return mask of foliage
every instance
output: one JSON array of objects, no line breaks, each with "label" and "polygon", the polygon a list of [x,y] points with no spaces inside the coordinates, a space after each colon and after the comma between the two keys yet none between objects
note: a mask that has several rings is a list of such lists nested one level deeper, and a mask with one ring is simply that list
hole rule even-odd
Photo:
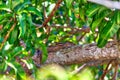
[{"label": "foliage", "polygon": [[[63,1],[58,8],[56,12],[52,18],[48,23],[48,27],[44,26],[41,27],[41,26],[48,16],[45,15],[49,15],[57,2],[57,0],[1,0],[0,3],[0,55],[0,73],[5,73],[11,66],[10,71],[11,75],[15,75],[16,78],[21,80],[21,79],[25,80],[26,75],[25,71],[19,62],[18,58],[22,59],[22,63],[26,64],[29,69],[34,73],[36,69],[33,61],[30,57],[34,55],[35,51],[39,48],[41,49],[43,53],[43,57],[42,62],[44,63],[48,56],[47,47],[52,44],[58,42],[63,42],[61,43],[67,42],[71,42],[75,44],[78,44],[83,43],[81,44],[88,43],[97,42],[98,47],[104,47],[108,40],[109,41],[114,35],[118,35],[117,36],[118,41],[120,38],[119,30],[120,26],[120,12],[119,10],[109,9],[103,6],[96,4],[90,3],[85,0],[73,0],[67,1],[69,0],[63,0]],[[75,28],[90,28],[92,32],[88,33],[84,32],[74,32],[72,29]],[[86,33],[85,37],[84,35],[84,40],[80,39],[78,39],[81,35],[82,37],[84,33]],[[56,25],[58,25],[61,27],[56,27]],[[65,78],[67,74],[63,72],[65,75]],[[64,26],[68,26],[65,29]]]}]

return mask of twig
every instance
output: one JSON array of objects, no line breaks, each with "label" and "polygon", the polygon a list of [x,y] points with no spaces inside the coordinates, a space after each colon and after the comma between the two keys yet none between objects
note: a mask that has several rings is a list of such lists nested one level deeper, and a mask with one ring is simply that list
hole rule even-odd
[{"label": "twig", "polygon": [[46,11],[45,2],[43,6],[43,10],[44,14],[43,12],[44,18],[45,19],[47,19]]},{"label": "twig", "polygon": [[[14,23],[6,35],[0,47],[0,51],[4,45],[4,44],[7,40],[11,32],[14,28],[16,26],[16,22],[14,22]],[[12,20],[11,19],[11,21],[12,21]]]},{"label": "twig", "polygon": [[65,39],[70,37],[72,35],[68,35],[68,34],[64,36],[59,38],[59,42],[60,41],[66,40]]},{"label": "twig", "polygon": [[3,26],[4,25],[0,25],[0,30],[2,30]]},{"label": "twig", "polygon": [[36,29],[42,28],[43,26],[39,24],[34,23],[32,22],[33,25],[36,26]]},{"label": "twig", "polygon": [[60,39],[61,40],[62,40],[75,34],[78,33],[84,32],[85,33],[81,36],[79,36],[81,37],[76,40],[80,41],[85,35],[87,35],[85,34],[90,32],[90,28],[89,27],[87,28],[72,28],[68,26],[54,26],[52,27],[61,28],[67,28],[71,29],[71,31],[67,33],[69,34],[65,36]]},{"label": "twig", "polygon": [[107,65],[107,66],[102,75],[100,79],[100,80],[104,80],[105,75],[110,71],[108,69],[109,67],[112,62],[112,59]]},{"label": "twig", "polygon": [[[67,29],[68,28],[72,30],[71,32],[73,33],[76,32],[82,32],[89,33],[90,32],[90,28],[89,27],[87,28],[79,28],[75,26],[76,27],[64,26],[50,25],[52,26],[47,26],[49,27],[62,28],[66,28]],[[31,23],[38,28],[35,29],[42,28],[42,25],[34,23]]]},{"label": "twig", "polygon": [[72,30],[72,32],[78,31],[79,32],[84,32],[89,33],[90,32],[90,28],[89,27],[87,28],[79,28],[75,27],[73,28],[69,26],[60,26],[52,25],[52,27],[59,28],[68,28]]},{"label": "twig", "polygon": [[75,75],[76,74],[80,72],[82,70],[87,66],[87,64],[83,64],[83,65],[78,68],[79,69],[74,70],[71,74]]},{"label": "twig", "polygon": [[117,76],[118,72],[119,64],[116,63],[115,66],[115,71],[113,75],[112,80],[117,80]]},{"label": "twig", "polygon": [[82,40],[82,38],[86,35],[86,31],[85,33],[82,33],[84,34],[79,37],[81,38],[78,38],[78,41]]},{"label": "twig", "polygon": [[[54,15],[56,11],[60,5],[60,4],[62,1],[63,0],[58,0],[58,1],[52,11],[48,17],[49,18],[45,18],[45,21],[44,21],[42,25],[41,25],[34,23],[32,24],[38,27],[37,28],[37,29],[40,28],[44,27],[42,26],[46,27],[47,26],[48,28],[47,24],[51,19]],[[45,15],[43,16],[45,17]]]},{"label": "twig", "polygon": [[46,27],[47,24],[51,19],[54,15],[59,6],[62,1],[63,0],[58,0],[58,1],[50,14],[47,19],[43,22],[42,26]]},{"label": "twig", "polygon": [[[32,24],[38,26],[37,29],[43,27],[43,25],[46,29],[47,37],[48,38],[50,32],[50,28],[47,24],[52,18],[54,15],[56,11],[60,5],[60,4],[62,1],[63,0],[58,0],[58,1],[52,11],[48,17],[47,19],[45,15],[46,14],[45,11],[45,6],[44,9],[44,16],[45,20],[41,26],[40,24],[40,26],[34,23]],[[47,39],[46,40],[47,42]]]}]

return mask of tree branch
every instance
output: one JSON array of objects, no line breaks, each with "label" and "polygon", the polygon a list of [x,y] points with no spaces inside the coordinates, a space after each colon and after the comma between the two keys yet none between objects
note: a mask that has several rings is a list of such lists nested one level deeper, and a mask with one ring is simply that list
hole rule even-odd
[{"label": "tree branch", "polygon": [[115,65],[115,70],[113,75],[112,80],[117,80],[118,73],[119,65],[117,62]]},{"label": "tree branch", "polygon": [[115,44],[117,43],[112,42],[108,42],[108,43],[105,47],[101,48],[99,48],[95,45],[97,44],[90,44],[83,46],[74,46],[70,48],[60,49],[59,51],[53,52],[49,52],[48,54],[48,58],[46,62],[47,63],[55,63],[63,65],[78,64],[83,63],[87,63],[88,66],[102,64],[107,63],[111,60],[112,60],[116,59],[115,60],[120,58],[120,52],[117,45]]},{"label": "tree branch", "polygon": [[113,60],[111,60],[107,65],[107,66],[103,72],[102,76],[101,76],[100,80],[104,80],[104,78],[109,71],[110,71],[109,67]]},{"label": "tree branch", "polygon": [[46,26],[47,24],[51,19],[54,15],[59,6],[62,1],[63,0],[58,0],[58,1],[52,11],[48,17],[44,22],[42,25],[42,26]]},{"label": "tree branch", "polygon": [[88,65],[84,64],[77,69],[70,74],[73,74],[74,75],[78,73],[82,70]]},{"label": "tree branch", "polygon": [[120,2],[116,1],[106,0],[87,0],[87,1],[95,3],[102,5],[111,9],[120,9]]}]

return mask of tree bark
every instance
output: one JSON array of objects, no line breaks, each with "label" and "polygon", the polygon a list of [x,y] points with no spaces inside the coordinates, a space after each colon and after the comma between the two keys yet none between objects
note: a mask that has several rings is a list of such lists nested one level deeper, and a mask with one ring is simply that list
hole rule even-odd
[{"label": "tree bark", "polygon": [[51,63],[55,63],[63,65],[77,64],[86,63],[89,65],[103,64],[110,61],[111,60],[117,60],[118,63],[120,56],[120,52],[118,46],[115,42],[108,42],[106,46],[102,48],[98,48],[96,44],[95,43],[91,44],[87,44],[83,46],[78,45],[76,46],[77,45],[68,48],[57,50],[59,51],[49,52],[48,54],[48,58],[46,62],[46,64]]}]

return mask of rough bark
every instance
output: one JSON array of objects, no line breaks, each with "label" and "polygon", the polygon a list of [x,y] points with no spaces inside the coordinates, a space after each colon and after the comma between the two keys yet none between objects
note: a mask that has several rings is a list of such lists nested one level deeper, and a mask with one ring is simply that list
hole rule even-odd
[{"label": "rough bark", "polygon": [[108,43],[105,47],[101,48],[98,48],[96,44],[89,44],[82,46],[79,45],[70,47],[69,48],[61,49],[57,51],[53,52],[49,52],[48,54],[48,58],[46,62],[47,63],[55,63],[65,65],[73,64],[88,63],[88,65],[103,64],[105,62],[107,62],[111,60],[115,60],[118,61],[120,57],[120,52],[117,44],[113,42],[108,42]]}]

